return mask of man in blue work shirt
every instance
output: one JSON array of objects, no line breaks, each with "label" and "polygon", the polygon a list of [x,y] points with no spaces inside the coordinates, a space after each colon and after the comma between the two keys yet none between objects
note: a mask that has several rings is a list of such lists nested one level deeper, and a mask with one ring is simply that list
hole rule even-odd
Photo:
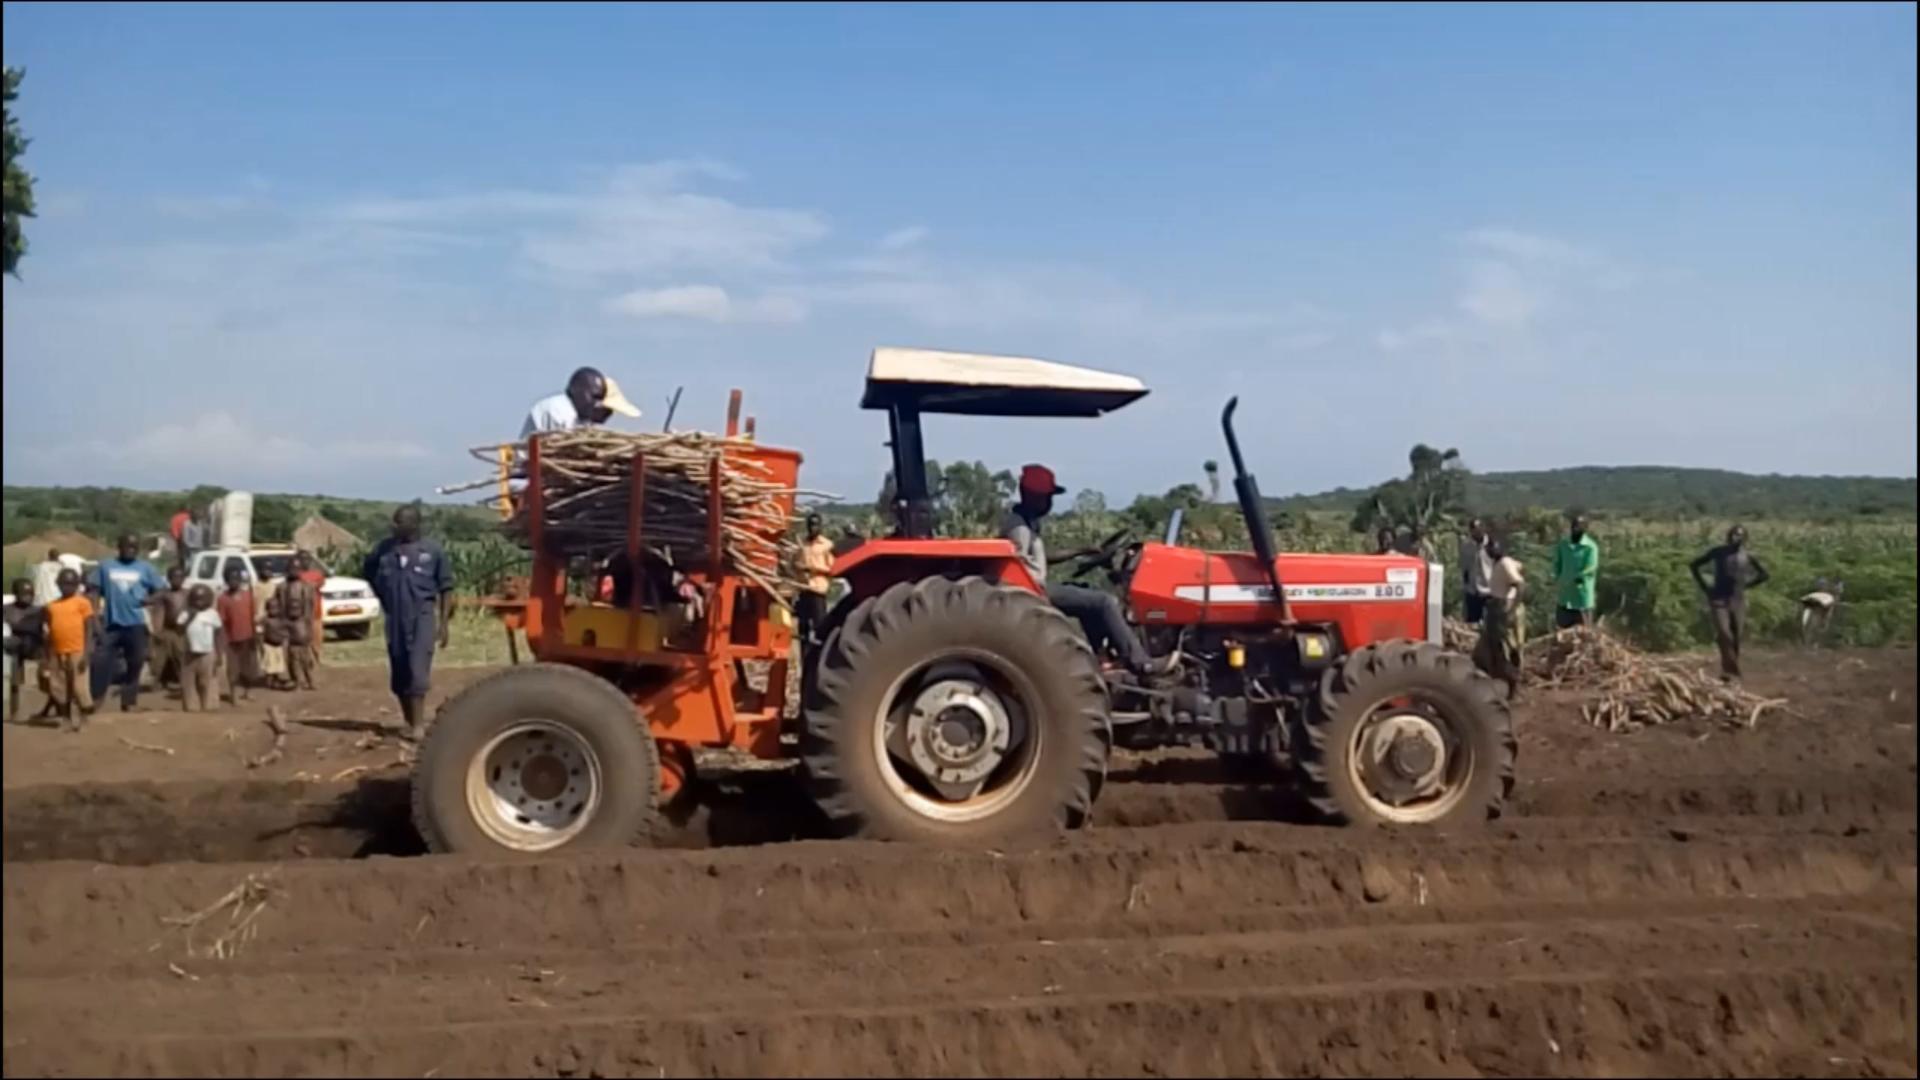
[{"label": "man in blue work shirt", "polygon": [[98,566],[95,583],[105,603],[104,631],[99,652],[92,660],[90,677],[95,702],[102,701],[116,673],[116,659],[125,659],[125,672],[121,693],[122,712],[135,711],[148,648],[149,623],[146,610],[151,598],[167,589],[167,584],[150,563],[137,557],[138,539],[129,532],[118,539],[117,558],[104,559]]},{"label": "man in blue work shirt", "polygon": [[424,700],[428,691],[434,649],[447,646],[453,583],[445,554],[438,542],[420,537],[421,514],[417,505],[408,504],[394,512],[392,535],[378,544],[365,560],[362,576],[369,581],[384,611],[392,692],[399,701],[405,725],[405,737],[415,739],[424,733]]}]

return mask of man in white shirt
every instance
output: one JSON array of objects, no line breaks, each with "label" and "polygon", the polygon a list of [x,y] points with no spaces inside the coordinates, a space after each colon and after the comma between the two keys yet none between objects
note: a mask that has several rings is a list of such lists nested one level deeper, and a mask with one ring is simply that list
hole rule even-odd
[{"label": "man in white shirt", "polygon": [[1509,701],[1517,697],[1522,671],[1522,655],[1526,632],[1526,615],[1523,601],[1526,582],[1522,564],[1508,553],[1502,541],[1489,537],[1484,546],[1491,564],[1479,646],[1476,650],[1476,661],[1489,675],[1506,682]]},{"label": "man in white shirt", "polygon": [[50,548],[45,561],[35,564],[33,570],[34,602],[36,606],[44,606],[52,600],[60,597],[57,582],[61,570],[71,568],[79,575],[85,565],[74,557],[64,555],[56,548]]},{"label": "man in white shirt", "polygon": [[1483,520],[1476,517],[1469,522],[1468,533],[1459,541],[1458,556],[1462,573],[1465,622],[1476,625],[1481,624],[1490,592],[1490,579],[1493,569],[1493,561],[1488,552],[1489,537]]},{"label": "man in white shirt", "polygon": [[564,392],[540,399],[532,406],[520,432],[523,440],[534,434],[570,430],[583,426],[602,424],[615,413],[631,418],[638,418],[642,412],[626,398],[614,381],[593,367],[581,367],[573,373]]}]

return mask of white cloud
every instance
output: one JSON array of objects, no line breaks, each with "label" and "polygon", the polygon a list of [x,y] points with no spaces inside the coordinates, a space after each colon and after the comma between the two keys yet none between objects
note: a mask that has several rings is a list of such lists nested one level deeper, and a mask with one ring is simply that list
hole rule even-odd
[{"label": "white cloud", "polygon": [[898,251],[918,245],[930,235],[930,228],[920,225],[914,225],[893,230],[880,239],[878,246],[882,251]]},{"label": "white cloud", "polygon": [[1335,340],[1335,336],[1331,331],[1319,330],[1307,330],[1279,335],[1270,342],[1270,346],[1277,352],[1286,353],[1309,352],[1326,346]]},{"label": "white cloud", "polygon": [[1533,262],[1546,262],[1567,265],[1591,265],[1601,260],[1596,253],[1557,238],[1508,228],[1481,228],[1464,233],[1460,239],[1468,246],[1512,259]]},{"label": "white cloud", "polygon": [[1374,340],[1383,351],[1397,352],[1425,345],[1447,346],[1471,339],[1487,346],[1506,336],[1534,330],[1558,315],[1574,312],[1580,300],[1601,291],[1619,291],[1633,286],[1635,274],[1603,253],[1554,236],[1504,227],[1487,227],[1462,232],[1453,239],[1466,251],[1454,268],[1461,282],[1452,302],[1457,317],[1419,320],[1408,326],[1381,329]]},{"label": "white cloud", "polygon": [[808,313],[807,305],[793,296],[768,294],[749,300],[736,300],[726,289],[712,285],[684,285],[664,288],[635,290],[607,300],[605,307],[614,313],[640,319],[677,318],[721,324],[742,323],[796,323],[804,320]]},{"label": "white cloud", "polygon": [[33,449],[35,455],[54,462],[84,461],[99,464],[128,464],[163,470],[190,469],[217,476],[273,470],[307,473],[324,472],[331,464],[410,461],[427,458],[428,450],[415,443],[378,437],[349,437],[310,441],[266,428],[222,410],[213,410],[185,422],[159,424],[124,440],[86,440],[62,446]]},{"label": "white cloud", "polygon": [[1460,329],[1452,323],[1433,320],[1402,329],[1389,328],[1381,330],[1376,336],[1376,344],[1384,351],[1395,352],[1425,344],[1448,344],[1460,338]]},{"label": "white cloud", "polygon": [[598,187],[572,192],[497,190],[427,197],[366,199],[338,208],[338,219],[361,224],[457,227],[474,233],[507,234],[531,263],[558,273],[591,278],[639,275],[682,269],[744,271],[773,269],[794,249],[827,236],[825,219],[811,211],[745,205],[687,189],[696,179],[738,180],[734,171],[711,161],[670,161],[614,169]]},{"label": "white cloud", "polygon": [[1521,328],[1531,323],[1548,302],[1547,294],[1538,281],[1507,262],[1488,260],[1475,260],[1466,267],[1467,284],[1457,301],[1458,309],[1482,323],[1501,328]]}]

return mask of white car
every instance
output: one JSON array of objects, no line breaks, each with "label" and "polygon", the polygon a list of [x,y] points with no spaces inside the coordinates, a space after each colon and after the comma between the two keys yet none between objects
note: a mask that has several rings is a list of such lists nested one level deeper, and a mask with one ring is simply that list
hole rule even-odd
[{"label": "white car", "polygon": [[[316,558],[309,556],[327,576],[321,587],[322,626],[335,631],[343,639],[365,638],[381,612],[381,606],[368,583],[358,578],[338,576]],[[239,565],[252,581],[284,577],[296,552],[293,547],[280,545],[257,545],[248,549],[222,548],[198,553],[188,573],[188,586],[203,584],[217,591],[223,588],[228,565]]]}]

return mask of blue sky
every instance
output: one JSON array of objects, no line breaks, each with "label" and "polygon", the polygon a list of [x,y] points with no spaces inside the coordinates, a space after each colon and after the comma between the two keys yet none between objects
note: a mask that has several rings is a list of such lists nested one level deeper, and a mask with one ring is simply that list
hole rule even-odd
[{"label": "blue sky", "polygon": [[1413,441],[1455,446],[1480,470],[1652,462],[1799,473],[1914,474],[1916,436],[1915,7],[1143,6],[92,6],[7,4],[4,61],[29,71],[19,104],[42,212],[5,300],[5,482],[231,486],[400,498],[476,474],[463,448],[513,436],[528,405],[586,362],[616,376],[657,425],[673,387],[686,386],[678,424],[717,426],[728,387],[743,386],[764,438],[803,449],[810,486],[868,500],[885,466],[884,422],[856,408],[867,352],[879,343],[1016,353],[1134,373],[1154,388],[1143,402],[1100,421],[933,420],[931,455],[1052,464],[1068,485],[1121,497],[1199,478],[1225,397],[1239,393],[1250,459],[1271,493],[1369,483],[1400,470]]}]

